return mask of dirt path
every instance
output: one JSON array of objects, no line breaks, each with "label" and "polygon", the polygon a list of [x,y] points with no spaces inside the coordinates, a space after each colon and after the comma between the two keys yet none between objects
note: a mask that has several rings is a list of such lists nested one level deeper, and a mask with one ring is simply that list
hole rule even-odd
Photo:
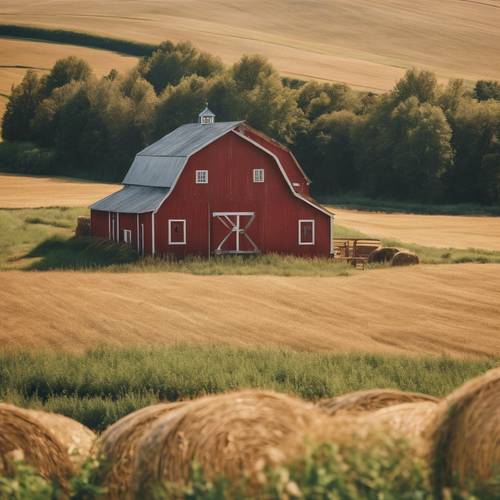
[{"label": "dirt path", "polygon": [[58,206],[86,206],[119,189],[118,185],[59,178],[27,176],[18,175],[0,174],[0,208],[28,208]]},{"label": "dirt path", "polygon": [[44,273],[0,272],[0,346],[9,349],[51,349],[79,351],[103,344],[126,346],[145,344],[169,344],[180,342],[226,343],[237,346],[279,346],[300,350],[361,351],[416,354],[447,354],[458,356],[500,354],[500,265],[463,264],[363,271],[351,277],[326,278],[209,276],[203,277],[184,274],[156,273],[118,274],[106,273],[50,272]]},{"label": "dirt path", "polygon": [[500,217],[477,216],[420,215],[397,213],[382,213],[340,209],[329,207],[336,214],[335,221],[340,225],[355,229],[374,237],[394,239],[404,242],[436,247],[471,248],[500,251]]}]

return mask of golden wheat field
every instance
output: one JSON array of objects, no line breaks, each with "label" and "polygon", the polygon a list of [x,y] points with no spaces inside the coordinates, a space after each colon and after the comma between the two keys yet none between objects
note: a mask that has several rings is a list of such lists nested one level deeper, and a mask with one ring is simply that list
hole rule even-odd
[{"label": "golden wheat field", "polygon": [[0,116],[3,115],[8,95],[10,95],[12,85],[19,84],[28,69],[32,69],[42,74],[48,72],[57,59],[72,56],[81,57],[88,62],[97,76],[105,75],[113,68],[123,72],[133,67],[137,62],[137,58],[123,55],[107,51],[54,43],[47,43],[29,40],[7,39],[0,39]]},{"label": "golden wheat field", "polygon": [[219,55],[227,62],[233,62],[244,53],[261,53],[269,57],[281,73],[295,77],[345,82],[359,89],[388,90],[408,67],[415,65],[434,70],[440,78],[461,77],[467,80],[500,79],[500,66],[493,62],[498,59],[499,42],[500,4],[495,0],[423,0],[416,2],[401,0],[385,0],[374,2],[370,0],[313,0],[308,2],[283,0],[257,0],[253,2],[218,0],[205,1],[201,0],[128,0],[125,5],[122,0],[78,2],[74,0],[24,1],[3,0],[0,9],[0,22],[87,31],[104,35],[150,42],[189,40],[201,48]]},{"label": "golden wheat field", "polygon": [[1,173],[0,178],[0,208],[28,208],[62,206],[87,206],[99,199],[106,196],[119,189],[118,185],[63,178],[26,176]]},{"label": "golden wheat field", "polygon": [[186,342],[203,343],[224,343],[236,346],[278,346],[301,350],[359,351],[385,353],[472,355],[500,355],[500,337],[497,332],[500,318],[500,265],[462,264],[362,271],[351,277],[320,278],[260,276],[213,276],[203,277],[176,273],[6,272],[0,273],[0,344],[6,348],[57,349],[80,351],[102,344],[124,346]]},{"label": "golden wheat field", "polygon": [[446,248],[473,248],[500,251],[500,217],[480,216],[421,215],[415,214],[369,212],[341,209],[329,207],[335,214],[335,220],[339,225],[358,230],[371,236],[386,239],[395,239],[407,243],[412,243],[426,246]]}]

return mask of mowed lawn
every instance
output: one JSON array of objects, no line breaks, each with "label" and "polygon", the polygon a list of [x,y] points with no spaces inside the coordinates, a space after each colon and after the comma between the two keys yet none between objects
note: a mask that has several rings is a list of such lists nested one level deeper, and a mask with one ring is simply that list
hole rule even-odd
[{"label": "mowed lawn", "polygon": [[58,207],[74,207],[87,206],[119,189],[119,185],[92,182],[67,178],[58,178],[39,176],[26,176],[0,173],[0,208],[15,208]]},{"label": "mowed lawn", "polygon": [[209,2],[198,0],[172,0],[161,2],[154,0],[109,1],[91,0],[84,2],[73,0],[53,0],[49,2],[3,0],[1,22],[86,31],[103,35],[156,43],[169,39],[174,41],[189,40],[200,48],[221,56],[225,62],[232,63],[246,53],[261,53],[268,57],[282,74],[300,78],[345,82],[359,89],[379,91],[390,89],[407,67],[420,66],[435,71],[440,79],[459,77],[472,81],[479,79],[500,79],[500,65],[491,63],[497,59],[499,47],[498,32],[500,13],[498,2],[466,0],[422,0],[418,2],[381,0],[376,2],[372,0],[318,0],[307,2],[291,2],[287,0],[226,1],[214,0]]},{"label": "mowed lawn", "polygon": [[0,344],[6,349],[47,349],[79,352],[104,344],[114,346],[171,345],[180,343],[221,344],[242,347],[282,347],[296,350],[346,352],[356,351],[377,353],[450,355],[459,357],[500,355],[500,307],[500,264],[464,264],[391,268],[361,272],[348,277],[203,276],[175,273],[10,272],[1,272],[0,303]]},{"label": "mowed lawn", "polygon": [[348,227],[377,238],[384,239],[394,239],[403,242],[432,247],[466,249],[471,248],[495,251],[500,251],[500,216],[472,216],[426,215],[395,213],[371,212],[328,207],[335,213],[335,221],[341,226]]}]

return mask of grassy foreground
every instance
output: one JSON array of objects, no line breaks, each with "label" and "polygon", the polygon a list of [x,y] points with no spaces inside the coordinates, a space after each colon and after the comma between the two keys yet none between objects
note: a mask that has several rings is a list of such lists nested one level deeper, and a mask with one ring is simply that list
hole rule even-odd
[{"label": "grassy foreground", "polygon": [[0,353],[0,398],[22,406],[40,408],[65,414],[96,430],[101,430],[126,414],[160,400],[172,401],[193,398],[200,395],[246,388],[270,389],[297,395],[306,399],[313,400],[357,390],[381,387],[421,392],[439,396],[447,394],[466,380],[500,364],[500,358],[476,360],[460,360],[448,358],[389,356],[366,354],[320,354],[268,349],[256,350],[215,346],[207,347],[182,345],[172,347],[123,349],[101,348],[80,355],[65,353],[41,352],[36,354],[16,353]]}]

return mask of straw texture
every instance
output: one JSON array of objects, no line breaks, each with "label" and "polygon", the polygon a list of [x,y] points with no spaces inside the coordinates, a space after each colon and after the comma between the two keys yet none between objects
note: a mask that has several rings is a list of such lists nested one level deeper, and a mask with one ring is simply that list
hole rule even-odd
[{"label": "straw texture", "polygon": [[101,458],[99,471],[97,473],[99,483],[107,488],[106,498],[115,500],[132,498],[132,479],[135,472],[135,467],[138,444],[141,439],[148,431],[157,419],[181,407],[183,402],[176,403],[162,403],[150,406],[134,412],[121,419],[108,428],[99,438],[96,442],[92,453]]},{"label": "straw texture", "polygon": [[12,457],[23,460],[34,468],[46,479],[57,480],[62,487],[66,489],[68,479],[75,471],[65,448],[53,433],[27,411],[10,404],[0,403],[0,472],[9,470]]},{"label": "straw texture", "polygon": [[188,479],[190,465],[194,462],[201,466],[209,479],[221,475],[237,483],[245,475],[255,477],[255,470],[271,457],[278,462],[286,458],[284,454],[280,454],[280,448],[291,435],[299,436],[302,442],[310,430],[324,427],[329,418],[313,405],[292,397],[267,391],[248,391],[211,396],[188,403],[183,407],[158,419],[140,443],[135,488],[137,497],[149,494],[146,490],[163,481],[182,483]]},{"label": "straw texture", "polygon": [[500,497],[500,368],[496,368],[479,377],[472,379],[453,392],[441,402],[433,419],[426,432],[426,439],[429,447],[428,451],[435,493],[439,498],[444,488],[455,485],[466,486],[470,480],[478,487],[494,497]]},{"label": "straw texture", "polygon": [[372,412],[387,407],[400,404],[425,401],[430,402],[436,402],[439,400],[432,396],[420,393],[408,392],[390,389],[374,389],[372,390],[358,391],[331,398],[321,400],[316,404],[332,416],[340,412],[347,412],[353,414]]}]

